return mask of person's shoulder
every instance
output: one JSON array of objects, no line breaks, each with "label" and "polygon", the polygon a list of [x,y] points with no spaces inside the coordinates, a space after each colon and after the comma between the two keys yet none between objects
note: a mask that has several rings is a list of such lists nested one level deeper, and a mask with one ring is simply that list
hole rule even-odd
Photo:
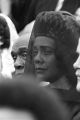
[{"label": "person's shoulder", "polygon": [[71,117],[72,120],[80,120],[80,92],[79,92],[75,89],[65,90],[67,89],[62,89],[51,87],[51,88],[54,92],[54,89],[56,93],[57,91],[57,93],[62,101],[63,101],[70,111]]}]

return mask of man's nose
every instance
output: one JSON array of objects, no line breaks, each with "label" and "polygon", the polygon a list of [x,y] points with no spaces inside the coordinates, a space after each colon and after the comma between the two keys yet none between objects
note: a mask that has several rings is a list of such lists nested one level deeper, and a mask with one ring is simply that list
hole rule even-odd
[{"label": "man's nose", "polygon": [[73,65],[74,69],[80,68],[80,56],[79,56]]},{"label": "man's nose", "polygon": [[23,65],[23,63],[20,57],[17,57],[16,62],[15,60],[14,66],[16,69],[20,69]]}]

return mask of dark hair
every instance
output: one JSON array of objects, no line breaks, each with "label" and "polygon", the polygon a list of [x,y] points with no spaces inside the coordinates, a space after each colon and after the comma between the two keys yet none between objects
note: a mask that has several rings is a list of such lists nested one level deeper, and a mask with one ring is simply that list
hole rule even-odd
[{"label": "dark hair", "polygon": [[53,90],[53,92],[46,88],[40,87],[39,84],[35,83],[33,80],[34,78],[33,77],[25,76],[23,77],[17,78],[10,80],[8,80],[0,82],[0,107],[8,107],[21,110],[25,110],[29,111],[34,114],[37,119],[38,117],[38,120],[62,120],[66,119],[64,120],[69,120],[68,117],[69,119],[68,113],[64,106],[64,104],[60,102],[60,100],[57,95]]},{"label": "dark hair", "polygon": [[54,37],[56,47],[55,54],[59,63],[60,69],[63,70],[66,76],[69,80],[69,81],[74,87],[76,84],[76,77],[74,73],[75,72],[73,68],[73,64],[76,59],[76,53],[75,55],[76,51],[75,53],[77,47],[78,41],[80,34],[80,27],[79,23],[78,23],[73,15],[68,12],[64,11],[57,11],[59,12],[51,11],[47,12],[47,11],[45,12],[41,12],[36,18],[36,19],[32,32],[30,39],[29,46],[29,56],[31,61],[32,59],[32,50],[34,41],[37,36],[44,36],[51,37],[53,39]]},{"label": "dark hair", "polygon": [[5,17],[4,19],[1,15],[0,18],[0,37],[1,35],[0,41],[4,43],[0,46],[0,49],[4,49],[7,48],[7,50],[10,46],[10,32],[9,27],[5,19]]}]

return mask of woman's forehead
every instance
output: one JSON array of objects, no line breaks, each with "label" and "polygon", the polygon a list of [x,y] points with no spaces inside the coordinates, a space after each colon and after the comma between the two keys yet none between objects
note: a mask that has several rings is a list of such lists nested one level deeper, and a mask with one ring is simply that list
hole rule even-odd
[{"label": "woman's forehead", "polygon": [[34,46],[44,46],[53,47],[54,43],[55,43],[54,39],[53,39],[49,37],[43,36],[39,36],[38,38],[37,36],[34,42]]}]

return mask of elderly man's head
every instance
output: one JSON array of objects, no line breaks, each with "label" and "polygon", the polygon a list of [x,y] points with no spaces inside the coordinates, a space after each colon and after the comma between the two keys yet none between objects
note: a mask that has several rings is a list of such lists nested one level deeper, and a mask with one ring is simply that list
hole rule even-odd
[{"label": "elderly man's head", "polygon": [[75,50],[78,42],[79,34],[79,26],[74,16],[67,12],[63,11],[55,12],[51,11],[49,12],[43,12],[38,15],[35,22],[32,33],[29,45],[29,51],[30,59],[31,59],[33,64],[34,64],[35,73],[37,77],[44,80],[53,82],[59,78],[63,75],[64,75],[68,76],[66,77],[72,80],[75,78],[74,74],[73,63],[75,60]]},{"label": "elderly man's head", "polygon": [[28,51],[28,43],[29,39],[28,35],[23,35],[21,36],[20,36],[14,44],[12,48],[11,54],[14,61],[15,73],[15,75],[18,75],[23,73],[24,72],[24,68],[27,55]]}]

